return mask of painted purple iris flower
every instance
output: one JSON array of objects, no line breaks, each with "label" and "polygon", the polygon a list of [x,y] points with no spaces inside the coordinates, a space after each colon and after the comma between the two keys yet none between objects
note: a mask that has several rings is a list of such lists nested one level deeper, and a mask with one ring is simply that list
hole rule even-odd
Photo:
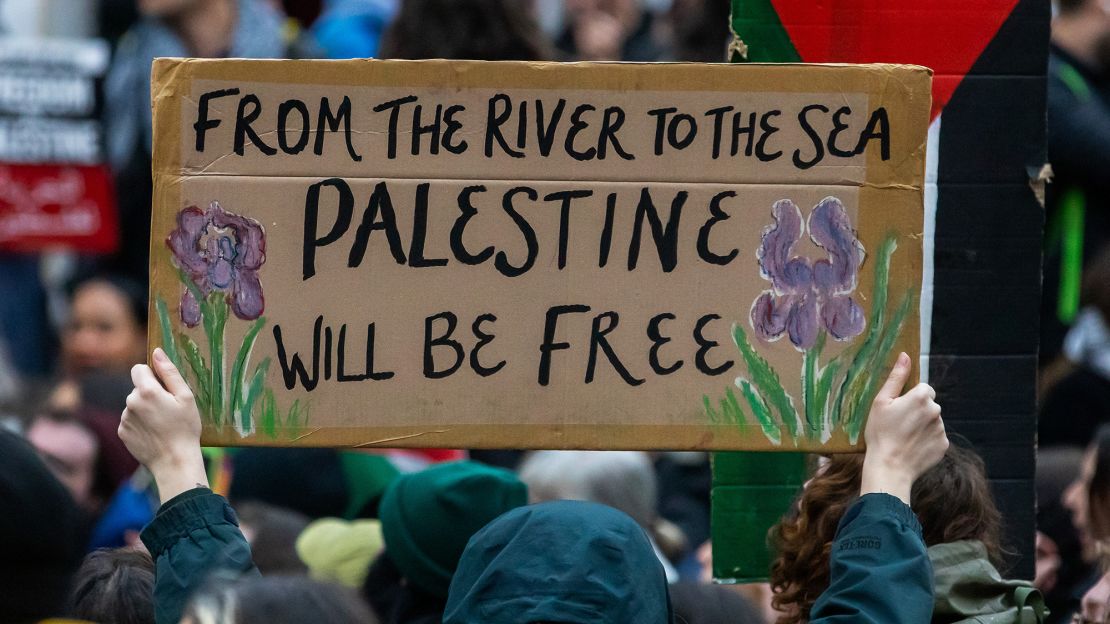
[{"label": "painted purple iris flower", "polygon": [[867,324],[863,311],[851,296],[857,285],[858,270],[864,259],[864,249],[854,232],[842,202],[834,197],[826,197],[814,207],[807,222],[810,239],[829,256],[815,261],[793,253],[807,227],[800,210],[793,201],[786,199],[775,202],[771,211],[775,222],[764,230],[761,245],[757,253],[763,278],[771,282],[771,289],[764,291],[754,302],[751,309],[751,321],[756,334],[762,339],[769,342],[777,340],[785,333],[798,350],[809,350],[814,344],[822,327],[836,340],[847,340],[859,335]]},{"label": "painted purple iris flower", "polygon": [[[177,226],[165,240],[172,253],[176,265],[183,270],[206,298],[213,291],[226,292],[226,299],[236,317],[245,320],[256,320],[264,311],[264,298],[257,272],[265,261],[265,238],[263,228],[256,220],[227,212],[214,200],[206,211],[192,205],[182,209],[177,216]],[[181,319],[188,327],[195,327],[201,320],[199,304],[191,289],[186,289],[181,302]]]}]

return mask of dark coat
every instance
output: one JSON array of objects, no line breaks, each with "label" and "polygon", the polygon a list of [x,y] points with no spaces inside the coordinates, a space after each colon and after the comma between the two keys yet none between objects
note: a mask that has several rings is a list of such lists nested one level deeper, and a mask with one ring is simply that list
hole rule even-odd
[{"label": "dark coat", "polygon": [[155,617],[157,624],[177,624],[188,600],[196,589],[204,584],[213,572],[224,571],[250,576],[259,576],[252,560],[250,548],[239,527],[238,518],[225,499],[206,488],[195,488],[177,496],[162,505],[154,519],[140,534],[155,563],[155,585],[154,589]]},{"label": "dark coat", "polygon": [[829,587],[818,599],[811,610],[810,624],[921,624],[931,621],[934,599],[933,572],[922,536],[920,524],[911,509],[897,498],[886,494],[869,494],[860,498],[846,513],[840,523],[831,553]]},{"label": "dark coat", "polygon": [[664,572],[645,533],[628,515],[604,505],[575,501],[558,501],[517,508],[502,515],[470,538],[451,583],[443,624],[520,624],[536,622],[558,622],[568,624],[671,624],[673,617]]}]

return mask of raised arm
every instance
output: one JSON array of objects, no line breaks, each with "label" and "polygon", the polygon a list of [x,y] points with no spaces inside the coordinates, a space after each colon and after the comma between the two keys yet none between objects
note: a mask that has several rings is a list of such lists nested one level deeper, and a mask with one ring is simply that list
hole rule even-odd
[{"label": "raised arm", "polygon": [[143,365],[134,366],[131,374],[136,389],[128,396],[118,433],[132,455],[149,470],[154,477],[162,504],[155,518],[140,535],[155,562],[155,608],[157,624],[177,624],[189,596],[215,571],[222,570],[243,574],[257,575],[248,544],[239,528],[237,518],[225,499],[210,491],[200,446],[201,421],[192,393],[180,374],[160,348],[153,352],[153,368]]},{"label": "raised arm", "polygon": [[811,610],[810,624],[914,624],[931,621],[933,606],[933,575],[918,521],[909,506],[911,487],[918,476],[941,460],[948,446],[939,405],[935,404],[935,392],[927,384],[920,384],[904,394],[900,393],[911,370],[909,357],[903,353],[873,403],[865,433],[867,448],[861,482],[861,497],[842,518],[832,549],[830,567],[830,584]]}]

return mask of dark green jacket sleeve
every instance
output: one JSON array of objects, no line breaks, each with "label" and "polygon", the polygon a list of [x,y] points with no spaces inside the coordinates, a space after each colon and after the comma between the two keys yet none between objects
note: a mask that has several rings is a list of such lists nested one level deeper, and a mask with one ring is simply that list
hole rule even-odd
[{"label": "dark green jacket sleeve", "polygon": [[933,573],[921,532],[921,527],[911,509],[895,497],[884,494],[871,494],[861,497],[842,518],[832,549],[830,567],[830,584],[811,609],[810,624],[920,624],[930,622],[934,603]]},{"label": "dark green jacket sleeve", "polygon": [[250,548],[240,529],[236,515],[225,499],[206,488],[197,488],[174,497],[161,506],[152,522],[142,531],[141,536],[155,563],[155,586],[154,591],[155,617],[157,624],[177,624],[188,599],[197,588],[202,586],[212,572],[221,571],[252,575],[259,574],[252,561]]}]

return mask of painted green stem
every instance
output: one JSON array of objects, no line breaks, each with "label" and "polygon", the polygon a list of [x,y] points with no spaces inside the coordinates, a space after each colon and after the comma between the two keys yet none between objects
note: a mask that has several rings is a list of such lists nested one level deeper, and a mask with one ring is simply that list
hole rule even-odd
[{"label": "painted green stem", "polygon": [[231,393],[230,400],[232,417],[240,424],[242,431],[250,431],[250,421],[253,402],[249,400],[248,383],[249,368],[248,363],[256,338],[265,324],[265,317],[260,317],[251,324],[244,338],[232,367],[231,376]]},{"label": "painted green stem", "polygon": [[894,345],[901,333],[902,325],[916,301],[912,290],[906,293],[884,333],[869,369],[873,372],[869,377],[862,395],[857,402],[844,428],[849,436],[849,441],[854,444],[857,440],[862,430],[864,420],[881,382],[885,380],[885,374],[889,369],[888,361],[892,353]]},{"label": "painted green stem", "polygon": [[765,359],[760,356],[750,344],[742,327],[739,323],[733,323],[733,340],[740,351],[748,369],[752,382],[759,390],[761,395],[765,396],[770,404],[779,412],[781,421],[793,439],[797,442],[798,432],[798,418],[797,413],[789,396],[785,391],[778,375]]},{"label": "painted green stem", "polygon": [[822,420],[823,410],[817,399],[817,377],[818,361],[826,341],[826,333],[821,331],[814,346],[803,353],[803,376],[802,383],[803,401],[807,428],[806,435],[811,438],[819,437],[822,427]]},{"label": "painted green stem", "polygon": [[883,242],[880,248],[875,266],[875,274],[871,315],[867,336],[856,353],[835,398],[833,406],[833,420],[834,426],[842,424],[847,417],[854,412],[871,371],[869,367],[884,328],[888,293],[890,259],[897,246],[894,236],[890,235]]},{"label": "painted green stem", "polygon": [[221,426],[226,415],[228,422],[232,422],[233,415],[227,407],[224,396],[225,381],[224,374],[224,334],[228,312],[228,305],[219,292],[212,292],[202,305],[202,316],[209,345],[210,385],[210,396],[214,423],[217,427]]}]

